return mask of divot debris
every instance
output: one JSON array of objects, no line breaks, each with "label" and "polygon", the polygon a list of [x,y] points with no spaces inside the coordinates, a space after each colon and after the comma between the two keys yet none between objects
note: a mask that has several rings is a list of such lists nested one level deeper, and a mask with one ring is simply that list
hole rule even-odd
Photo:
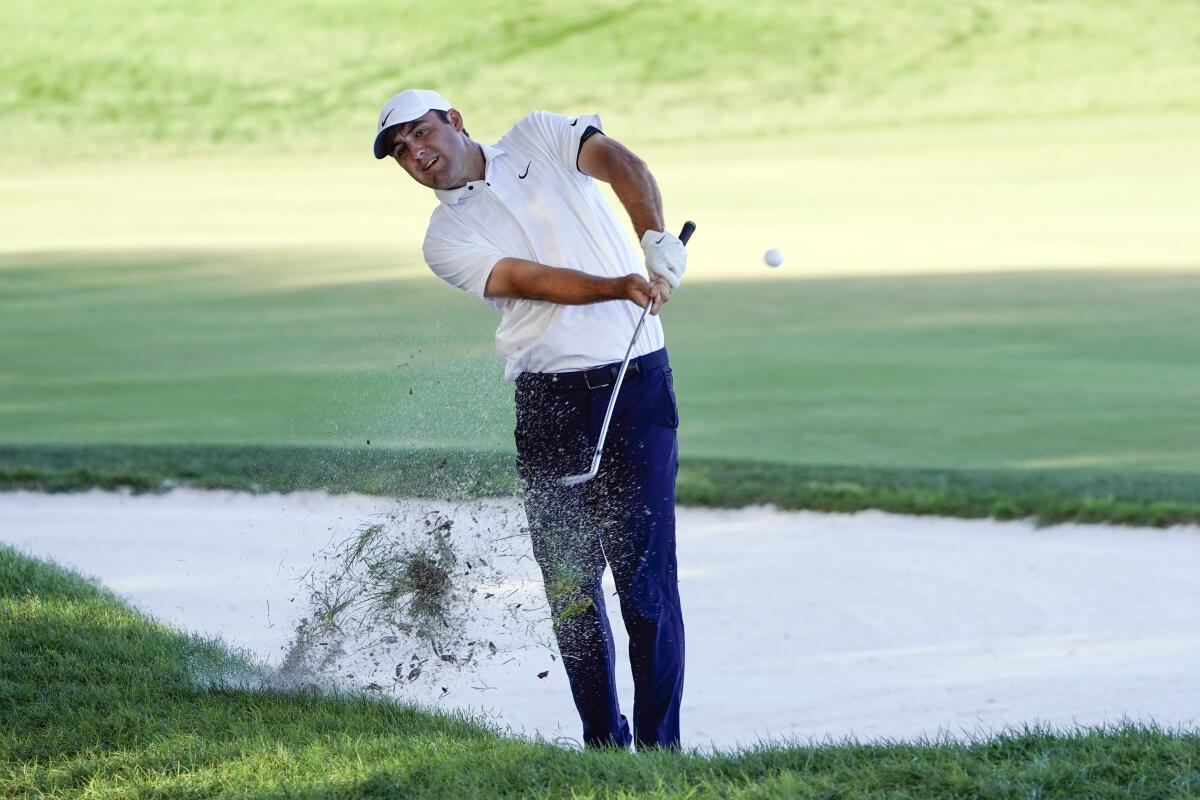
[{"label": "divot debris", "polygon": [[[307,682],[329,688],[349,678],[368,691],[404,694],[408,700],[439,699],[451,691],[439,677],[449,669],[457,673],[476,672],[500,654],[510,664],[522,650],[548,651],[554,661],[556,645],[548,634],[552,622],[541,582],[528,573],[524,525],[502,505],[429,501],[424,507],[405,504],[362,523],[353,533],[314,555],[316,566],[301,578],[308,602],[308,614],[301,619],[279,669],[281,684],[295,686]],[[479,692],[494,689],[484,680],[451,684],[478,686]],[[447,465],[444,459],[436,465],[439,472]],[[485,651],[487,659],[475,658]]]}]

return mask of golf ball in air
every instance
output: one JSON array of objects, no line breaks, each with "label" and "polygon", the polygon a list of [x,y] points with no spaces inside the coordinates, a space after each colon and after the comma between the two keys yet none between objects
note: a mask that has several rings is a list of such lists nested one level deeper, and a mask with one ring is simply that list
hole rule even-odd
[{"label": "golf ball in air", "polygon": [[783,258],[782,253],[778,250],[773,248],[766,251],[763,257],[766,264],[773,268],[778,267],[782,264]]}]

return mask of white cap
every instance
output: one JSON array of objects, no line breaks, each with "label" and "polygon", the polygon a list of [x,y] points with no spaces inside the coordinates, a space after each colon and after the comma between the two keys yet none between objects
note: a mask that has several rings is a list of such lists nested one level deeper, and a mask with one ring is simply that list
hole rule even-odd
[{"label": "white cap", "polygon": [[431,110],[449,111],[452,107],[450,102],[435,91],[422,89],[410,89],[398,93],[385,103],[380,113],[376,137],[374,144],[374,154],[377,159],[383,159],[387,154],[384,148],[384,134],[388,129],[419,118]]}]

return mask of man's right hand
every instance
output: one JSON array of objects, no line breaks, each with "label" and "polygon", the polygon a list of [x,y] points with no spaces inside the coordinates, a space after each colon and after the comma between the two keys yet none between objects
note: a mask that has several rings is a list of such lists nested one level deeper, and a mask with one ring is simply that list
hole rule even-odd
[{"label": "man's right hand", "polygon": [[667,281],[656,277],[652,282],[636,273],[617,278],[594,276],[573,269],[553,267],[522,259],[509,257],[502,259],[495,264],[485,285],[485,296],[496,298],[523,298],[573,305],[615,300],[629,300],[644,308],[652,297],[656,300],[651,312],[657,314],[659,308],[670,298],[671,288]]},{"label": "man's right hand", "polygon": [[657,315],[662,305],[669,301],[671,294],[671,287],[664,279],[657,277],[652,281],[648,281],[640,274],[629,274],[623,279],[626,299],[630,300],[643,309],[653,297],[654,304],[651,310],[651,315]]}]

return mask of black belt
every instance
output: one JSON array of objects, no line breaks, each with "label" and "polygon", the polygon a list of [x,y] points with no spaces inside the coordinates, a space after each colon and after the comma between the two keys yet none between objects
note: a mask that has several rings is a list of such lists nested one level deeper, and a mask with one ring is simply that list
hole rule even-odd
[{"label": "black belt", "polygon": [[[530,385],[566,390],[573,389],[586,389],[591,390],[609,387],[615,384],[621,368],[621,362],[615,362],[586,370],[554,373],[539,373],[525,372],[518,377],[518,381]],[[625,378],[644,376],[654,369],[663,367],[669,364],[665,348],[630,360]]]}]

